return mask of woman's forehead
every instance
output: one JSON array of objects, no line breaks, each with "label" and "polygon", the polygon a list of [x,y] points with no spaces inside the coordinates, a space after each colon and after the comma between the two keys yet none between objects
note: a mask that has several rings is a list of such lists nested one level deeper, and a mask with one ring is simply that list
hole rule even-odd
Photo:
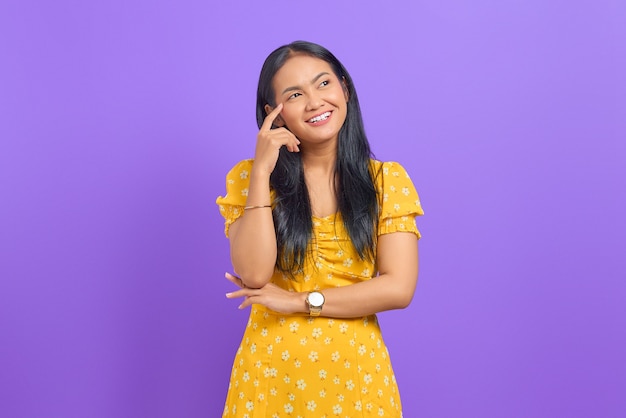
[{"label": "woman's forehead", "polygon": [[284,84],[293,85],[307,84],[311,82],[321,73],[325,73],[334,74],[334,73],[329,63],[319,58],[303,54],[294,54],[288,58],[284,64],[276,73],[273,80],[274,87],[278,87]]}]

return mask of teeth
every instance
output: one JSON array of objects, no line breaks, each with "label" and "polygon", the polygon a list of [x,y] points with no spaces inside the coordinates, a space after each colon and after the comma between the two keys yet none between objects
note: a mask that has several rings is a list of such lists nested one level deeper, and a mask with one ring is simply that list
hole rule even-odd
[{"label": "teeth", "polygon": [[309,122],[312,123],[318,122],[326,119],[330,116],[331,112],[326,112],[316,117],[310,119]]}]

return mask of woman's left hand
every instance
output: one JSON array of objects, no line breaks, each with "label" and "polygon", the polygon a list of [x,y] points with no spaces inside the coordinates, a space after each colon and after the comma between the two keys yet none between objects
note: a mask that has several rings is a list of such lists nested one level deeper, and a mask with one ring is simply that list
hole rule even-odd
[{"label": "woman's left hand", "polygon": [[301,312],[306,312],[305,294],[297,292],[290,292],[283,289],[270,282],[260,288],[256,289],[246,287],[240,278],[229,273],[226,273],[225,276],[229,281],[241,288],[235,292],[226,293],[226,297],[230,299],[244,297],[244,301],[239,305],[239,309],[242,309],[253,304],[260,304],[274,311],[281,313],[289,314]]}]

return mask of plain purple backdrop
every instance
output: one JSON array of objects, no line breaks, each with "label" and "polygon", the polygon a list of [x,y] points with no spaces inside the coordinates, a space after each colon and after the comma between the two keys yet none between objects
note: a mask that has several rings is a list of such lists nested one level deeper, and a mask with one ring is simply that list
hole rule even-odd
[{"label": "plain purple backdrop", "polygon": [[300,3],[280,0],[272,2],[3,0],[0,15],[0,417],[218,417],[221,412],[232,360],[248,315],[223,296],[231,288],[222,275],[230,269],[228,246],[214,198],[224,193],[224,174],[239,159],[252,157],[257,130],[254,115],[256,81],[264,58],[276,47],[300,38],[320,43],[332,50],[352,73],[361,101],[368,135],[378,159],[399,161],[409,170],[427,213],[420,221],[420,279],[414,301],[408,309],[379,315],[402,393],[405,417],[626,417],[626,4],[621,1],[435,1]]}]

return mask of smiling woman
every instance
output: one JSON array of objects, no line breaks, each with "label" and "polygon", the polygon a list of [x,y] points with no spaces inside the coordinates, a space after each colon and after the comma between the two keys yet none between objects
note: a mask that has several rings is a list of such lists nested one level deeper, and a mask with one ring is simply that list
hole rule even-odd
[{"label": "smiling woman", "polygon": [[[276,94],[276,102],[283,103],[283,109],[274,122],[275,126],[284,126],[301,141],[301,148],[305,148],[311,144],[319,145],[320,143],[327,142],[326,146],[335,150],[339,131],[343,125],[346,118],[348,98],[344,80],[340,79],[335,75],[327,62],[317,58],[302,54],[296,54],[290,58],[276,74],[273,83],[273,90],[280,93]],[[267,103],[264,108],[268,115],[274,109]]]},{"label": "smiling woman", "polygon": [[276,49],[266,60],[260,74],[257,98],[257,120],[259,127],[254,160],[242,160],[227,174],[227,194],[217,199],[230,242],[231,258],[236,275],[225,274],[239,289],[226,295],[230,298],[244,298],[239,308],[251,307],[250,319],[234,361],[224,417],[335,416],[352,417],[370,415],[402,417],[402,406],[390,359],[376,317],[377,312],[407,307],[412,299],[417,280],[418,261],[417,242],[420,236],[414,218],[423,214],[419,198],[411,180],[401,164],[373,160],[364,129],[356,91],[347,70],[327,49],[312,43],[296,42]]}]

